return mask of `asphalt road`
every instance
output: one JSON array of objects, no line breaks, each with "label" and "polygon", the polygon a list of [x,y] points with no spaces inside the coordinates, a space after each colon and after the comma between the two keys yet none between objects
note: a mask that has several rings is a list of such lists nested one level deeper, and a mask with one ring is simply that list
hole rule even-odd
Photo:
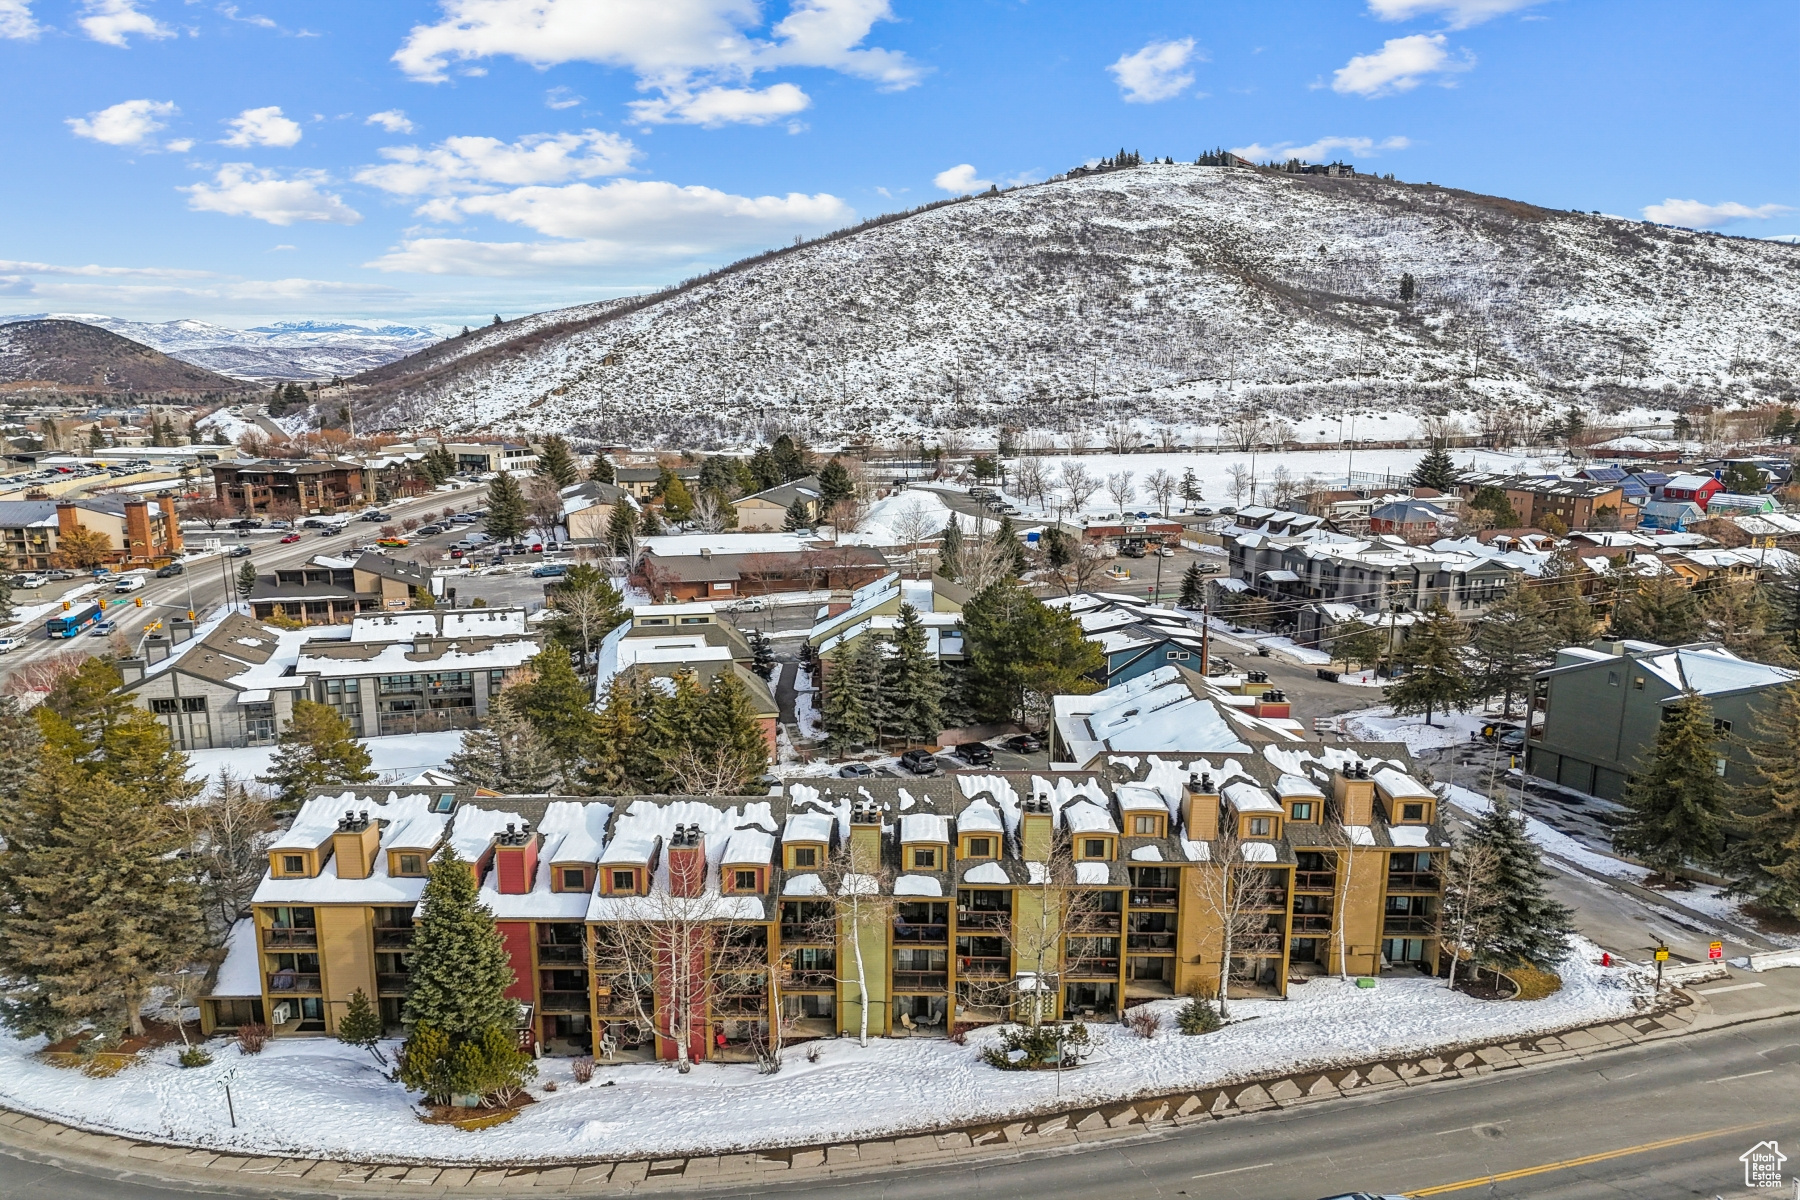
[{"label": "asphalt road", "polygon": [[[1800,1142],[1800,1018],[1781,1018],[1613,1052],[1594,1058],[1191,1126],[1161,1134],[1057,1152],[715,1193],[729,1195],[879,1197],[883,1200],[962,1200],[969,1195],[1037,1200],[1192,1196],[1216,1200],[1314,1200],[1351,1189],[1394,1194],[1547,1200],[1600,1200],[1793,1195],[1793,1171],[1781,1190],[1747,1191],[1738,1157],[1763,1140]],[[11,1200],[159,1200],[196,1195],[300,1195],[306,1190],[290,1181],[260,1189],[204,1191],[140,1176],[121,1178],[104,1164],[36,1159],[0,1129],[0,1194]]]}]

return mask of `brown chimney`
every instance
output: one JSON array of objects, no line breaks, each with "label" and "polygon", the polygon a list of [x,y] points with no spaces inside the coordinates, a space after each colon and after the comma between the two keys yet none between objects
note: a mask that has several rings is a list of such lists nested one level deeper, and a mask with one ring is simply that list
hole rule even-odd
[{"label": "brown chimney", "polygon": [[78,511],[72,502],[63,501],[56,504],[59,537],[66,537],[80,527]]},{"label": "brown chimney", "polygon": [[125,551],[125,561],[147,561],[154,556],[147,502],[143,499],[127,500],[124,505],[126,546]]},{"label": "brown chimney", "polygon": [[676,825],[668,843],[668,863],[671,895],[690,899],[700,896],[704,890],[706,877],[706,860],[703,834],[697,825]]},{"label": "brown chimney", "polygon": [[1366,826],[1372,822],[1374,785],[1365,763],[1353,762],[1333,772],[1333,797],[1341,825]]},{"label": "brown chimney", "polygon": [[1218,837],[1220,806],[1220,795],[1210,774],[1189,775],[1186,787],[1183,818],[1185,838],[1195,841],[1211,841]]},{"label": "brown chimney", "polygon": [[179,554],[185,549],[180,526],[180,522],[176,510],[174,497],[171,493],[165,492],[158,495],[158,503],[164,517],[164,542],[166,551],[172,554]]},{"label": "brown chimney", "polygon": [[540,835],[530,830],[530,822],[523,822],[519,828],[510,822],[495,838],[494,861],[496,889],[502,895],[521,895],[530,893],[534,884]]},{"label": "brown chimney", "polygon": [[1054,833],[1055,815],[1048,797],[1038,796],[1021,802],[1019,832],[1021,856],[1025,861],[1046,863],[1050,860],[1054,847]]},{"label": "brown chimney", "polygon": [[1269,718],[1286,719],[1291,717],[1291,706],[1283,691],[1272,689],[1261,694],[1258,698],[1253,710],[1254,715],[1259,718]]},{"label": "brown chimney", "polygon": [[367,811],[346,810],[332,836],[332,849],[336,864],[337,875],[341,879],[360,880],[370,878],[380,841],[379,824],[370,820]]}]

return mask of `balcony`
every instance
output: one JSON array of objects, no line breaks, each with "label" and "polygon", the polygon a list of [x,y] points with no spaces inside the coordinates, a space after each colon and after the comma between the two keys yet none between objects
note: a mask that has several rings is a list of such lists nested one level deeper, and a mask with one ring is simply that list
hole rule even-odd
[{"label": "balcony", "polygon": [[1132,951],[1163,952],[1173,952],[1176,948],[1176,934],[1172,932],[1148,932],[1144,933],[1127,933],[1126,938],[1126,949]]},{"label": "balcony", "polygon": [[1067,964],[1062,972],[1066,979],[1113,979],[1118,976],[1120,968],[1120,959],[1116,957],[1109,958],[1089,958]]},{"label": "balcony", "polygon": [[948,924],[917,924],[898,920],[894,921],[894,939],[896,943],[917,944],[946,944],[948,940]]},{"label": "balcony", "polygon": [[1121,928],[1121,914],[1114,912],[1094,912],[1084,913],[1078,912],[1070,915],[1066,924],[1066,933],[1118,933]]},{"label": "balcony", "polygon": [[1384,917],[1382,930],[1384,936],[1428,936],[1437,934],[1438,925],[1436,916],[1410,915],[1390,915]]},{"label": "balcony", "polygon": [[710,1008],[714,1014],[722,1017],[735,1018],[765,1015],[768,1006],[767,995],[760,993],[746,994],[725,994],[715,996]]},{"label": "balcony", "polygon": [[1128,904],[1133,908],[1172,909],[1178,907],[1178,888],[1149,888],[1130,888]]},{"label": "balcony", "polygon": [[960,957],[958,961],[958,975],[966,977],[993,978],[1009,978],[1012,973],[1011,961],[1009,957]]},{"label": "balcony", "polygon": [[1390,893],[1399,892],[1425,892],[1435,894],[1442,890],[1441,876],[1435,872],[1415,872],[1389,872],[1387,879],[1387,889]]},{"label": "balcony", "polygon": [[540,1006],[543,1012],[563,1013],[572,1012],[587,1012],[589,1007],[588,996],[584,993],[560,992],[543,992],[540,998]]},{"label": "balcony", "polygon": [[278,971],[267,976],[268,990],[272,993],[317,993],[321,991],[320,974],[302,974],[290,971]]},{"label": "balcony", "polygon": [[414,935],[413,927],[385,927],[377,926],[374,931],[375,947],[379,950],[404,950],[411,946]]},{"label": "balcony", "polygon": [[[639,1014],[639,1005],[630,992],[622,991],[604,992],[596,996],[596,1012],[603,1017],[613,1017],[636,1018]],[[653,999],[649,996],[644,996],[642,1006],[644,1011],[654,1011]]]},{"label": "balcony", "polygon": [[944,991],[948,985],[947,971],[929,971],[895,970],[892,974],[892,990],[897,991]]},{"label": "balcony", "polygon": [[956,920],[959,931],[965,931],[986,929],[1003,930],[1011,928],[1012,914],[1010,910],[998,910],[958,908]]},{"label": "balcony", "polygon": [[407,989],[409,977],[407,973],[378,973],[376,977],[378,994],[393,995],[404,994]]},{"label": "balcony", "polygon": [[834,988],[837,980],[832,970],[804,969],[782,971],[779,977],[780,984],[784,989],[803,990],[822,990]]},{"label": "balcony", "polygon": [[1265,889],[1246,894],[1243,898],[1243,908],[1248,911],[1261,911],[1272,910],[1285,911],[1287,907],[1287,893],[1283,890],[1271,890]]},{"label": "balcony", "polygon": [[312,949],[317,947],[317,929],[279,928],[269,927],[262,930],[264,949],[269,950],[301,948]]},{"label": "balcony", "polygon": [[1295,914],[1292,919],[1292,933],[1296,936],[1314,936],[1322,934],[1329,934],[1332,930],[1332,916],[1328,914]]},{"label": "balcony", "polygon": [[834,931],[828,927],[820,927],[809,924],[789,925],[779,925],[780,942],[786,946],[833,946],[836,940]]},{"label": "balcony", "polygon": [[1294,871],[1294,890],[1301,892],[1335,892],[1337,878],[1334,871],[1298,871]]},{"label": "balcony", "polygon": [[585,962],[585,947],[580,945],[538,943],[537,948],[537,958],[539,963],[544,965],[555,964],[580,965]]}]

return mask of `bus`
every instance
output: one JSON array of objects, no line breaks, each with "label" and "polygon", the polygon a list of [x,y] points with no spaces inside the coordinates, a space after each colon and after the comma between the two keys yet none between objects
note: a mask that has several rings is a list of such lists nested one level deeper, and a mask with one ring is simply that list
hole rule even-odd
[{"label": "bus", "polygon": [[53,618],[46,625],[49,638],[72,638],[93,625],[101,618],[101,610],[95,605]]}]

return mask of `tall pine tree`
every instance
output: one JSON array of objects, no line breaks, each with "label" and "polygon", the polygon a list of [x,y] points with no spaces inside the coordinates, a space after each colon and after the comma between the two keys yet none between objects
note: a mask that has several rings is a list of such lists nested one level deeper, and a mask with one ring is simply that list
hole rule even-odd
[{"label": "tall pine tree", "polygon": [[404,1019],[408,1025],[427,1025],[456,1039],[478,1037],[488,1028],[514,1029],[518,1015],[518,1004],[504,994],[516,979],[508,955],[491,913],[478,900],[479,885],[470,866],[448,843],[433,860],[413,938]]},{"label": "tall pine tree", "polygon": [[1440,440],[1435,440],[1410,477],[1414,486],[1431,488],[1441,493],[1446,493],[1454,490],[1456,479],[1456,470],[1446,445]]},{"label": "tall pine tree", "polygon": [[909,748],[914,741],[935,742],[937,734],[943,727],[943,676],[937,661],[930,652],[928,634],[914,605],[902,603],[892,641],[892,651],[887,660],[885,690],[892,709],[895,730],[906,738]]},{"label": "tall pine tree", "polygon": [[1456,619],[1440,606],[1434,606],[1414,626],[1399,655],[1399,662],[1407,669],[1403,676],[1385,689],[1386,698],[1397,714],[1423,714],[1429,726],[1435,712],[1461,709],[1467,704],[1472,687],[1463,656],[1468,634]]},{"label": "tall pine tree", "polygon": [[609,549],[616,556],[630,556],[638,531],[637,512],[628,501],[621,497],[613,506],[608,522],[606,534]]},{"label": "tall pine tree", "polygon": [[1204,608],[1206,601],[1206,578],[1196,561],[1184,572],[1178,602],[1180,607],[1192,610]]},{"label": "tall pine tree", "polygon": [[820,718],[834,747],[870,744],[874,737],[874,728],[867,706],[867,680],[860,675],[861,660],[854,647],[846,641],[840,641],[831,653],[828,671],[824,672],[824,699]]},{"label": "tall pine tree", "polygon": [[1704,625],[1699,606],[1691,589],[1683,585],[1673,572],[1637,579],[1615,608],[1612,621],[1612,636],[1670,645],[1678,645],[1694,641],[1702,633]]},{"label": "tall pine tree", "polygon": [[551,482],[559,489],[567,487],[579,482],[580,476],[574,455],[566,439],[559,435],[551,435],[542,445],[535,471],[536,475]]},{"label": "tall pine tree", "polygon": [[593,715],[589,708],[589,689],[575,673],[567,651],[553,643],[530,660],[536,678],[513,687],[512,705],[530,723],[558,761],[563,778],[570,781],[577,777],[593,731]]},{"label": "tall pine tree", "polygon": [[485,723],[464,733],[459,751],[448,760],[448,768],[459,777],[479,787],[506,794],[536,794],[557,790],[567,794],[573,790],[563,774],[562,766],[552,748],[520,710],[511,689],[503,690],[490,704]]},{"label": "tall pine tree", "polygon": [[960,558],[963,540],[959,525],[953,517],[942,532],[937,573],[953,581],[958,578],[961,572]]},{"label": "tall pine tree", "polygon": [[1667,879],[1690,862],[1703,864],[1715,861],[1723,844],[1726,803],[1724,780],[1717,766],[1723,753],[1710,708],[1703,695],[1691,691],[1664,708],[1653,745],[1626,786],[1623,800],[1627,812],[1615,829],[1613,844],[1618,852],[1635,856]]},{"label": "tall pine tree", "polygon": [[370,752],[353,738],[349,725],[331,706],[301,699],[295,702],[289,725],[280,734],[268,774],[258,778],[278,790],[277,805],[289,810],[295,809],[320,790],[375,781]]},{"label": "tall pine tree", "polygon": [[513,541],[523,535],[527,526],[529,511],[528,502],[514,477],[508,471],[501,471],[490,484],[488,494],[487,515],[484,522],[485,529],[493,537],[501,541]]},{"label": "tall pine tree", "polygon": [[1772,690],[1754,713],[1754,737],[1745,741],[1753,763],[1753,777],[1733,807],[1747,837],[1728,844],[1724,865],[1732,879],[1732,890],[1800,919],[1800,752],[1800,687],[1792,685]]},{"label": "tall pine tree", "polygon": [[1559,631],[1551,623],[1539,592],[1516,580],[1510,584],[1505,594],[1474,623],[1472,643],[1478,666],[1475,693],[1483,698],[1502,697],[1504,714],[1511,715],[1513,696],[1525,694],[1535,673],[1552,663]]},{"label": "tall pine tree", "polygon": [[1550,876],[1542,863],[1541,851],[1527,834],[1525,821],[1502,800],[1496,800],[1472,825],[1466,839],[1489,849],[1492,855],[1480,894],[1469,898],[1472,926],[1482,932],[1474,953],[1478,962],[1501,967],[1526,963],[1550,970],[1567,954],[1573,913],[1545,893],[1544,884]]}]

